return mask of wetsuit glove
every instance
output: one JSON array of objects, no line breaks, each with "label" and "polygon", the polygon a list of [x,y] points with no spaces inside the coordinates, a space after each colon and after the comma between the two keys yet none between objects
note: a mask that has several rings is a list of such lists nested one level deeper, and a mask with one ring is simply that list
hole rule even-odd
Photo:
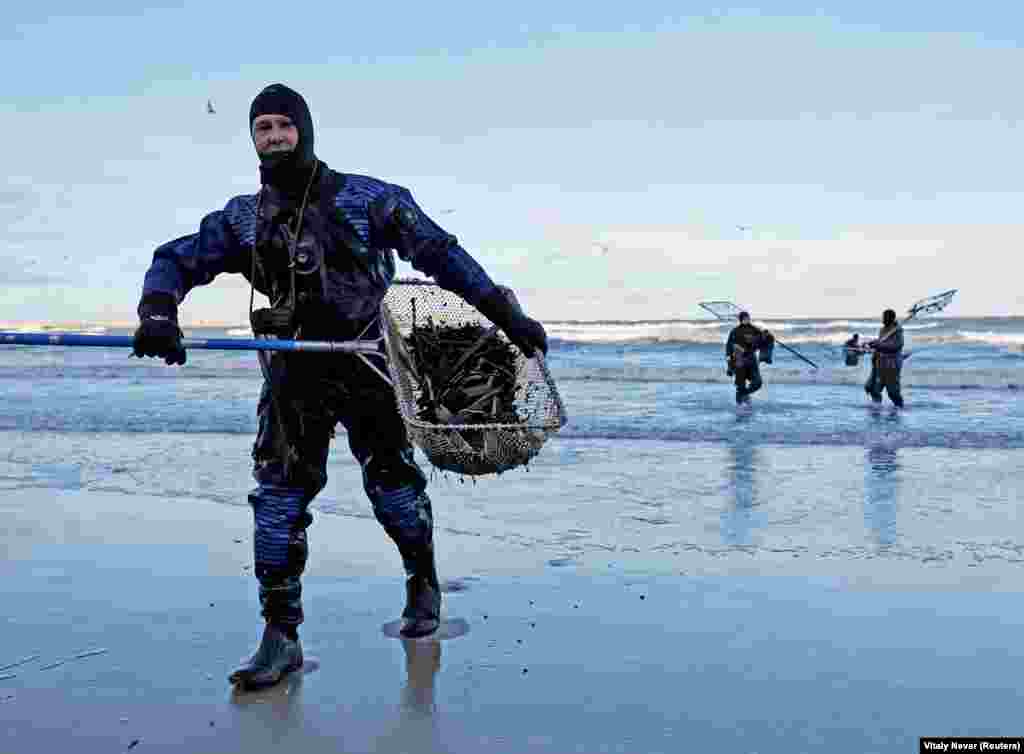
[{"label": "wetsuit glove", "polygon": [[537,349],[546,354],[548,349],[546,332],[541,323],[525,315],[511,290],[503,286],[497,286],[475,306],[480,312],[503,331],[512,343],[518,347],[527,358],[533,358]]},{"label": "wetsuit glove", "polygon": [[186,352],[182,342],[183,334],[178,326],[177,317],[177,303],[174,297],[169,294],[156,292],[143,295],[138,308],[140,324],[134,335],[133,355],[139,357],[148,356],[162,357],[168,365],[178,364],[183,366],[186,362]]}]

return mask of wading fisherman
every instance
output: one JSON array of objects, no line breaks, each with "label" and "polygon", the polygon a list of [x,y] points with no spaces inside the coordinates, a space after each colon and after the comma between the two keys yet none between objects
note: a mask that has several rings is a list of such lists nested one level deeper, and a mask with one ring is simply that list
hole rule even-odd
[{"label": "wading fisherman", "polygon": [[[134,355],[163,357],[167,364],[185,364],[186,356],[178,323],[178,307],[192,288],[210,283],[220,273],[240,273],[273,305],[249,313],[254,334],[294,339],[344,341],[380,337],[379,306],[396,273],[393,251],[443,288],[456,293],[504,331],[527,356],[548,350],[544,327],[513,306],[478,263],[448,234],[423,213],[407,189],[370,177],[335,172],[315,156],[313,120],[304,98],[284,85],[274,84],[261,91],[250,105],[249,129],[260,163],[261,190],[255,195],[237,196],[202,220],[198,232],[159,246],[144,280]],[[230,675],[230,681],[249,687],[268,686],[303,664],[297,629],[303,621],[300,580],[308,555],[307,530],[313,519],[307,508],[326,483],[329,446],[337,422],[344,424],[352,454],[362,468],[363,487],[378,521],[397,546],[407,577],[402,633],[408,637],[426,636],[438,629],[441,600],[432,539],[433,523],[425,476],[416,463],[387,375],[385,356],[369,355],[365,361],[349,353],[259,353],[264,382],[258,405],[259,427],[252,454],[257,487],[247,496],[255,515],[254,558],[265,631],[252,659]]]},{"label": "wading fisherman", "polygon": [[755,327],[752,323],[748,312],[742,310],[738,315],[739,324],[729,334],[725,348],[728,376],[735,376],[736,396],[736,403],[741,404],[749,401],[749,396],[761,388],[763,383],[760,373],[759,361],[771,364],[774,345],[774,338],[770,332]]},{"label": "wading fisherman", "polygon": [[846,341],[844,345],[845,363],[848,366],[858,366],[863,352],[859,339],[859,333],[854,333],[851,338]]},{"label": "wading fisherman", "polygon": [[895,310],[887,309],[882,314],[882,326],[876,339],[869,341],[866,345],[872,352],[871,373],[864,387],[865,391],[875,403],[881,403],[883,387],[892,403],[902,409],[904,402],[901,394],[900,375],[903,359],[904,337],[902,326],[897,320]]}]

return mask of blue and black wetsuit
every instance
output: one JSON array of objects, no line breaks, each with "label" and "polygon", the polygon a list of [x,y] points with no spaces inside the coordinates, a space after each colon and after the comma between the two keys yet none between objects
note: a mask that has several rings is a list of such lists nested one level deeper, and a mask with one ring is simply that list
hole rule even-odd
[{"label": "blue and black wetsuit", "polygon": [[879,332],[879,338],[873,343],[872,365],[871,372],[864,388],[876,404],[882,402],[882,390],[886,391],[892,403],[898,407],[903,407],[904,403],[901,391],[901,371],[903,358],[904,336],[902,327],[897,323],[889,327],[882,327]]},{"label": "blue and black wetsuit", "polygon": [[742,403],[752,394],[761,388],[763,383],[759,368],[759,351],[763,351],[763,360],[771,364],[771,353],[775,340],[758,328],[748,322],[743,322],[730,332],[725,348],[726,358],[735,376],[736,396],[737,403]]},{"label": "blue and black wetsuit", "polygon": [[[221,273],[242,274],[276,306],[286,302],[295,310],[290,337],[314,340],[350,340],[362,334],[377,337],[379,306],[396,273],[393,250],[416,269],[473,305],[494,291],[495,284],[476,261],[420,209],[407,189],[370,177],[338,173],[319,162],[306,205],[265,184],[258,195],[237,196],[202,220],[198,232],[159,246],[145,278],[143,294],[167,294],[179,305],[193,288],[211,283]],[[265,379],[258,406],[259,428],[252,455],[257,486],[248,496],[255,515],[255,566],[263,615],[274,623],[296,626],[303,621],[300,580],[308,553],[306,530],[313,519],[306,508],[326,484],[329,446],[337,422],[346,428],[350,450],[362,468],[363,486],[379,522],[396,544],[410,576],[420,572],[436,587],[432,543],[432,516],[424,474],[416,463],[391,386],[364,362],[348,354],[275,353],[262,359]]]}]

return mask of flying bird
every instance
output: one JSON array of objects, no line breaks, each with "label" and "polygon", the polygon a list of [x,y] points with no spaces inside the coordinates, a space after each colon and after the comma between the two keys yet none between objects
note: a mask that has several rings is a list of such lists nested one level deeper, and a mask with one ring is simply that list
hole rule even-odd
[{"label": "flying bird", "polygon": [[453,209],[442,209],[441,211],[440,209],[440,214],[444,215],[453,213],[457,210]]},{"label": "flying bird", "polygon": [[207,106],[207,113],[210,114],[215,114],[215,110],[212,104],[212,101],[208,99]]},{"label": "flying bird", "polygon": [[750,230],[752,230],[752,226],[746,225],[737,225],[736,227],[740,232],[744,232]]}]

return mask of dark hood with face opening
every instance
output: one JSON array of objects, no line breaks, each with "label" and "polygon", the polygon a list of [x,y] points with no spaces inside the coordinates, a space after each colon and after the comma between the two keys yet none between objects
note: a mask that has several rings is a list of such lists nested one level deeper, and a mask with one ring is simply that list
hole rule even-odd
[{"label": "dark hood with face opening", "polygon": [[311,114],[307,104],[301,95],[280,83],[269,85],[258,94],[250,106],[249,121],[250,134],[255,119],[260,116],[275,114],[289,117],[298,130],[298,143],[293,151],[260,157],[261,182],[275,187],[290,196],[298,195],[303,192],[317,163],[317,159],[314,153],[314,134]]}]

